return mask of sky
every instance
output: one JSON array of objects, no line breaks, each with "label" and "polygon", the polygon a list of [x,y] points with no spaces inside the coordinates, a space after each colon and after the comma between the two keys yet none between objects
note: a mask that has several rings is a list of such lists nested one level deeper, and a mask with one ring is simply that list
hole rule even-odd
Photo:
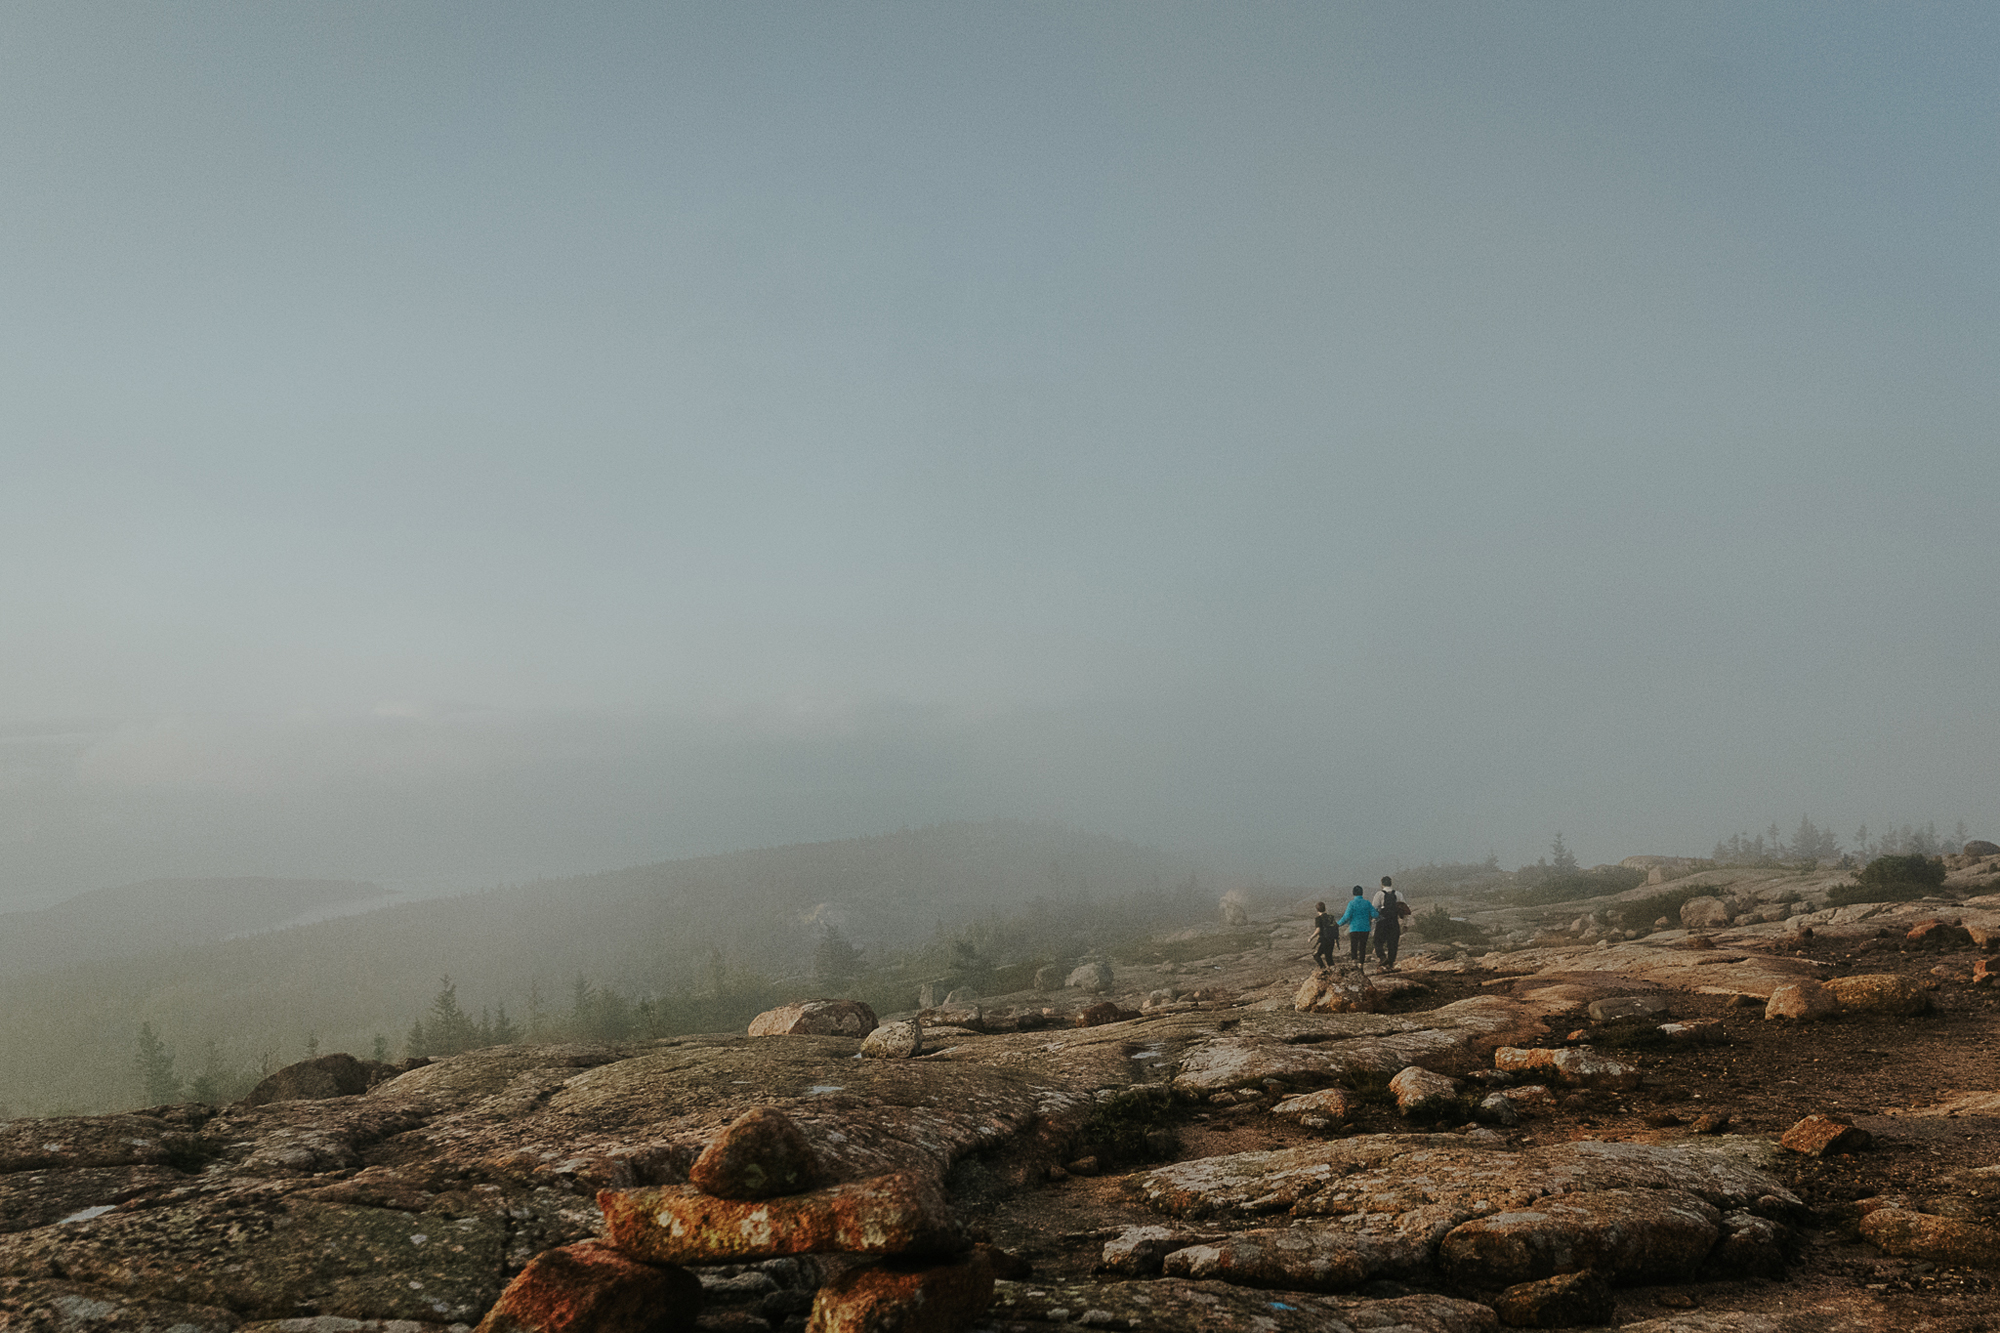
[{"label": "sky", "polygon": [[365,4],[286,6],[65,4],[0,10],[0,900],[29,901],[160,875],[299,874],[438,890],[959,819],[1053,819],[1299,883],[1432,859],[1534,860],[1559,830],[1587,864],[1642,852],[1698,854],[1735,830],[1958,820],[2000,838],[1999,246],[2000,14],[1988,5]]}]

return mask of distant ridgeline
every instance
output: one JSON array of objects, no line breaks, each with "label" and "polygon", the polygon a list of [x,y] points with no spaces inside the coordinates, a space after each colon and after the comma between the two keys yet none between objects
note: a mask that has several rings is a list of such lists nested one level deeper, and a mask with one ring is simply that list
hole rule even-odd
[{"label": "distant ridgeline", "polygon": [[415,1040],[429,1049],[518,1036],[627,1035],[737,1027],[781,990],[859,991],[962,976],[992,982],[990,975],[1174,922],[1214,917],[1219,885],[1199,866],[1119,840],[1041,824],[951,824],[876,837],[766,849],[515,886],[269,929],[379,892],[371,886],[279,881],[155,881],[0,920],[61,916],[72,924],[41,938],[70,940],[49,967],[27,956],[0,970],[0,1116],[117,1109],[163,1100],[149,1093],[236,1095],[261,1075],[314,1049],[402,1057]]}]

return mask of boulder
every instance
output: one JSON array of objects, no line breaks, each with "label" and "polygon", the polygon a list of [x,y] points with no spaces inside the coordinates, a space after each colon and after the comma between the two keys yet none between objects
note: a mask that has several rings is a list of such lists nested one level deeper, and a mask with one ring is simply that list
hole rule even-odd
[{"label": "boulder", "polygon": [[1918,948],[1939,949],[1969,947],[1974,943],[1971,934],[1961,925],[1934,919],[1920,922],[1910,928],[1905,937],[1907,945]]},{"label": "boulder", "polygon": [[1982,958],[1975,962],[1971,977],[1970,984],[1975,987],[1990,987],[1995,984],[1996,973],[1992,965],[1992,960]]},{"label": "boulder", "polygon": [[1610,1283],[1593,1271],[1583,1270],[1511,1286],[1500,1293],[1493,1306],[1498,1317],[1507,1326],[1529,1328],[1558,1328],[1611,1324],[1617,1302]]},{"label": "boulder", "polygon": [[754,1037],[786,1035],[840,1036],[864,1038],[878,1027],[876,1015],[867,1004],[853,1000],[818,999],[793,1003],[758,1015],[749,1025],[748,1035]]},{"label": "boulder", "polygon": [[1062,982],[1063,975],[1060,969],[1052,965],[1044,965],[1035,971],[1032,981],[1032,988],[1037,992],[1046,992],[1059,988]]},{"label": "boulder", "polygon": [[1612,997],[1593,1001],[1587,1007],[1588,1018],[1598,1022],[1647,1017],[1667,1012],[1669,1006],[1665,999],[1656,995]]},{"label": "boulder", "polygon": [[823,1284],[814,1301],[805,1333],[958,1333],[969,1326],[993,1301],[995,1274],[986,1255],[976,1252],[950,1262],[925,1266],[890,1263],[855,1268]]},{"label": "boulder", "polygon": [[1962,855],[1975,858],[1982,858],[1994,856],[2000,856],[2000,845],[1986,840],[1975,839],[1967,842],[1962,849]]},{"label": "boulder", "polygon": [[1271,1114],[1297,1120],[1310,1127],[1324,1128],[1346,1123],[1353,1114],[1357,1102],[1351,1093],[1339,1088],[1328,1088],[1283,1099],[1271,1108]]},{"label": "boulder", "polygon": [[1869,1133],[1848,1123],[1816,1114],[1798,1121],[1780,1138],[1780,1147],[1815,1158],[1830,1154],[1860,1151],[1872,1147],[1873,1141]]},{"label": "boulder", "polygon": [[1092,994],[1101,994],[1111,989],[1115,983],[1113,971],[1108,963],[1100,961],[1082,963],[1070,973],[1065,982],[1067,987],[1083,990]]},{"label": "boulder", "polygon": [[1689,930],[1708,930],[1721,928],[1729,924],[1730,914],[1725,904],[1718,898],[1705,896],[1692,899],[1682,905],[1679,916],[1681,926]]},{"label": "boulder", "polygon": [[1519,1111],[1513,1100],[1500,1091],[1489,1094],[1480,1101],[1476,1111],[1477,1118],[1490,1124],[1511,1126],[1519,1122]]},{"label": "boulder", "polygon": [[1775,986],[1766,1005],[1765,1016],[1766,1020],[1783,1019],[1802,1021],[1826,1017],[1838,1012],[1839,1004],[1820,981],[1809,979]]},{"label": "boulder", "polygon": [[348,1054],[334,1053],[285,1066],[259,1082],[244,1101],[249,1106],[261,1106],[276,1102],[325,1099],[363,1094],[370,1085],[369,1071],[362,1062]]},{"label": "boulder", "polygon": [[1704,1268],[1704,1277],[1723,1279],[1754,1278],[1779,1278],[1783,1276],[1791,1233],[1785,1225],[1744,1210],[1725,1213],[1723,1220],[1724,1237],[1711,1252]]},{"label": "boulder", "polygon": [[684,1268],[655,1266],[638,1262],[597,1241],[586,1241],[543,1251],[509,1284],[478,1326],[477,1333],[682,1333],[695,1328],[702,1303],[702,1283]]},{"label": "boulder", "polygon": [[1399,1112],[1405,1116],[1432,1115],[1456,1106],[1461,1085],[1459,1081],[1412,1065],[1402,1070],[1391,1079],[1389,1089],[1396,1099]]},{"label": "boulder", "polygon": [[1094,1027],[1118,1021],[1125,1016],[1116,1003],[1109,1001],[1100,1001],[1085,1008],[1076,1015],[1076,1024],[1080,1027]]},{"label": "boulder", "polygon": [[705,1193],[724,1199],[752,1200],[805,1192],[819,1183],[820,1167],[815,1149],[789,1117],[770,1109],[757,1109],[738,1117],[695,1161],[689,1171],[689,1181]]},{"label": "boulder", "polygon": [[1929,1012],[1932,1006],[1931,992],[1912,979],[1892,974],[1871,974],[1828,979],[1823,985],[1843,1013],[1875,1013],[1902,1016],[1911,1016]]},{"label": "boulder", "polygon": [[1359,1237],[1328,1227],[1292,1227],[1243,1231],[1209,1244],[1195,1245],[1167,1254],[1163,1268],[1167,1276],[1291,1290],[1322,1291],[1349,1291],[1382,1270]]},{"label": "boulder", "polygon": [[1687,1280],[1695,1276],[1721,1234],[1719,1209],[1693,1195],[1670,1189],[1622,1189],[1547,1196],[1526,1207],[1496,1213],[1461,1224],[1445,1237],[1439,1249],[1439,1262],[1451,1280],[1473,1287],[1501,1287],[1591,1268],[1618,1282],[1636,1284]]},{"label": "boulder", "polygon": [[950,1027],[977,1033],[987,1030],[986,1015],[982,1007],[976,1005],[955,1003],[948,1000],[946,1004],[923,1010],[916,1016],[926,1029]]},{"label": "boulder", "polygon": [[1157,1276],[1167,1255],[1194,1245],[1214,1243],[1223,1238],[1164,1226],[1127,1226],[1119,1235],[1104,1244],[1098,1267],[1101,1271],[1133,1277]]},{"label": "boulder", "polygon": [[861,1055],[872,1058],[910,1058],[923,1050],[923,1030],[920,1021],[912,1019],[882,1025],[869,1033],[862,1043]]},{"label": "boulder", "polygon": [[626,1254],[653,1263],[731,1263],[826,1251],[871,1255],[945,1255],[965,1249],[965,1240],[936,1182],[911,1172],[896,1172],[868,1180],[758,1201],[718,1199],[689,1186],[598,1192],[608,1241]]},{"label": "boulder", "polygon": [[1589,1046],[1555,1049],[1502,1047],[1494,1053],[1494,1068],[1512,1073],[1546,1079],[1564,1086],[1629,1091],[1639,1086],[1643,1076],[1639,1068],[1599,1055]]},{"label": "boulder", "polygon": [[1294,1008],[1299,1012],[1333,1013],[1338,1012],[1374,1013],[1381,1009],[1381,996],[1359,968],[1337,967],[1315,972],[1301,984],[1294,1001]]},{"label": "boulder", "polygon": [[2000,1231],[1980,1223],[1958,1219],[1933,1216],[1895,1208],[1880,1208],[1865,1215],[1859,1224],[1862,1238],[1893,1256],[1952,1266],[2000,1269]]},{"label": "boulder", "polygon": [[1659,1025],[1657,1032],[1668,1042],[1679,1046],[1720,1044],[1728,1042],[1727,1032],[1718,1020],[1692,1020]]}]

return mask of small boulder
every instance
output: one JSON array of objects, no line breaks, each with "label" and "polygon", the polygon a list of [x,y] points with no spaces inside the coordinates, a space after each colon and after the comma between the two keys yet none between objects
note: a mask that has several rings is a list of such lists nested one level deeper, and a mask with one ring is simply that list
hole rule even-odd
[{"label": "small boulder", "polygon": [[1838,1003],[1821,982],[1811,979],[1775,986],[1766,1006],[1765,1015],[1766,1020],[1783,1019],[1802,1021],[1826,1017],[1838,1012]]},{"label": "small boulder", "polygon": [[1398,1072],[1390,1081],[1389,1090],[1396,1098],[1399,1112],[1405,1116],[1434,1114],[1456,1104],[1460,1086],[1457,1080],[1411,1065]]},{"label": "small boulder", "polygon": [[1726,1031],[1720,1022],[1713,1020],[1692,1020],[1662,1024],[1656,1030],[1666,1040],[1675,1045],[1694,1045],[1721,1044],[1728,1040]]},{"label": "small boulder", "polygon": [[319,1100],[364,1093],[370,1085],[369,1069],[360,1061],[346,1053],[333,1053],[285,1066],[262,1080],[245,1099],[245,1105],[258,1106],[282,1101]]},{"label": "small boulder", "polygon": [[1830,1154],[1864,1150],[1872,1146],[1872,1136],[1866,1131],[1847,1123],[1816,1114],[1807,1117],[1794,1124],[1780,1139],[1780,1147],[1812,1157],[1822,1157]]},{"label": "small boulder", "polygon": [[882,1025],[868,1034],[861,1044],[861,1055],[871,1058],[908,1058],[920,1053],[923,1047],[923,1030],[919,1021],[913,1019]]},{"label": "small boulder", "polygon": [[705,1193],[719,1198],[752,1200],[805,1192],[817,1185],[821,1172],[817,1153],[798,1127],[780,1112],[761,1107],[741,1115],[699,1156],[690,1169],[689,1180]]},{"label": "small boulder", "polygon": [[1065,982],[1067,987],[1083,990],[1092,994],[1100,994],[1111,989],[1115,982],[1113,971],[1108,963],[1101,961],[1092,961],[1080,965],[1071,972]]},{"label": "small boulder", "polygon": [[1549,1079],[1565,1086],[1627,1091],[1637,1089],[1644,1075],[1639,1068],[1599,1055],[1589,1045],[1562,1049],[1519,1048],[1503,1047],[1495,1051],[1494,1066],[1499,1070]]},{"label": "small boulder", "polygon": [[926,1266],[894,1262],[852,1269],[821,1286],[814,1301],[805,1333],[954,1333],[971,1325],[992,1301],[996,1282],[989,1257],[977,1250],[951,1262]]},{"label": "small boulder", "polygon": [[1100,1001],[1081,1010],[1076,1017],[1076,1024],[1080,1027],[1092,1027],[1118,1021],[1124,1016],[1118,1005],[1111,1001]]},{"label": "small boulder", "polygon": [[1704,1265],[1703,1277],[1720,1279],[1756,1277],[1776,1279],[1784,1276],[1786,1253],[1791,1237],[1790,1229],[1783,1224],[1745,1210],[1737,1210],[1723,1216],[1724,1234]]},{"label": "small boulder", "polygon": [[1180,1229],[1157,1225],[1127,1226],[1118,1236],[1104,1243],[1098,1267],[1102,1271],[1132,1277],[1151,1277],[1159,1275],[1166,1255],[1192,1245],[1216,1242],[1220,1236],[1194,1234]]},{"label": "small boulder", "polygon": [[1342,966],[1318,971],[1305,979],[1295,997],[1294,1007],[1299,1012],[1352,1012],[1369,1013],[1378,1012],[1381,1007],[1381,995],[1360,969]]},{"label": "small boulder", "polygon": [[607,1241],[628,1256],[655,1263],[682,1264],[734,1263],[829,1251],[867,1255],[950,1255],[966,1248],[963,1232],[936,1182],[912,1172],[898,1172],[862,1181],[840,1184],[804,1193],[752,1201],[719,1199],[686,1185],[598,1192]]},{"label": "small boulder", "polygon": [[758,1015],[748,1026],[748,1036],[804,1035],[864,1038],[879,1025],[871,1007],[857,1000],[817,999],[793,1003]]},{"label": "small boulder", "polygon": [[1589,1017],[1592,1021],[1601,1022],[1623,1019],[1648,1017],[1666,1012],[1669,1007],[1667,1001],[1661,997],[1648,995],[1606,998],[1591,1002],[1586,1009]]},{"label": "small boulder", "polygon": [[1932,1006],[1931,994],[1924,986],[1909,978],[1892,974],[1869,974],[1828,979],[1823,985],[1841,1011],[1847,1013],[1880,1013],[1901,1016],[1911,1016],[1929,1012]]},{"label": "small boulder", "polygon": [[[1311,1127],[1324,1127],[1346,1123],[1353,1115],[1357,1101],[1352,1094],[1340,1088],[1328,1088],[1285,1098],[1272,1107],[1271,1115],[1297,1120]],[[1312,1121],[1320,1121],[1321,1125],[1313,1125]]]},{"label": "small boulder", "polygon": [[1928,1215],[1886,1206],[1867,1213],[1860,1221],[1861,1237],[1890,1255],[1950,1266],[2000,1269],[2000,1231],[1976,1222]]},{"label": "small boulder", "polygon": [[1063,975],[1060,969],[1052,965],[1046,965],[1037,969],[1032,980],[1032,988],[1037,992],[1045,993],[1057,989],[1061,985]]},{"label": "small boulder", "polygon": [[1919,922],[1908,931],[1905,938],[1907,945],[1918,948],[1939,949],[1969,947],[1974,943],[1971,934],[1961,925],[1933,919]]},{"label": "small boulder", "polygon": [[986,1015],[982,1007],[970,1004],[962,1004],[949,1000],[943,1005],[921,1011],[917,1016],[927,1030],[947,1027],[961,1029],[972,1032],[982,1032],[987,1030]]},{"label": "small boulder", "polygon": [[593,1239],[541,1252],[512,1280],[478,1326],[476,1333],[679,1333],[695,1329],[704,1294],[700,1281],[684,1268],[653,1266],[633,1259]]},{"label": "small boulder", "polygon": [[1692,899],[1682,905],[1679,915],[1681,927],[1694,931],[1717,929],[1729,925],[1730,914],[1725,904],[1718,898],[1705,896]]},{"label": "small boulder", "polygon": [[1975,839],[1967,842],[1962,849],[1962,855],[1973,858],[1982,858],[1994,856],[2000,856],[2000,845],[1986,840]]},{"label": "small boulder", "polygon": [[1560,1328],[1611,1324],[1617,1302],[1610,1284],[1591,1269],[1514,1285],[1502,1291],[1492,1306],[1502,1323],[1514,1328]]},{"label": "small boulder", "polygon": [[1973,968],[1971,979],[1971,985],[1978,987],[1992,987],[1995,983],[1996,974],[1992,967],[1992,960],[1983,958],[1976,961]]},{"label": "small boulder", "polygon": [[1511,1126],[1519,1122],[1519,1112],[1513,1100],[1500,1091],[1489,1094],[1480,1101],[1476,1112],[1478,1119],[1488,1123],[1504,1126]]}]

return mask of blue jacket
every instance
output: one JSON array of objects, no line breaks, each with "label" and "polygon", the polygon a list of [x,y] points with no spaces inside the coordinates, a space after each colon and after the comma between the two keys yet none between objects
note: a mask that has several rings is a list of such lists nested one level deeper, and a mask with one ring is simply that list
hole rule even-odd
[{"label": "blue jacket", "polygon": [[1350,899],[1339,923],[1351,932],[1370,932],[1378,915],[1377,909],[1364,897],[1355,897]]}]

